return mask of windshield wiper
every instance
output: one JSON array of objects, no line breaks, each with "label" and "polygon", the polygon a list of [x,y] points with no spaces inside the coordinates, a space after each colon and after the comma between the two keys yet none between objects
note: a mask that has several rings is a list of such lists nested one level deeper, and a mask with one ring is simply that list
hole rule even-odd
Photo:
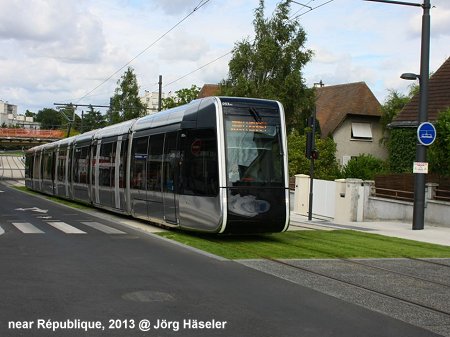
[{"label": "windshield wiper", "polygon": [[249,107],[249,111],[255,120],[256,122],[260,122],[262,121],[262,117],[261,116],[257,110],[255,108],[251,107],[250,109]]}]

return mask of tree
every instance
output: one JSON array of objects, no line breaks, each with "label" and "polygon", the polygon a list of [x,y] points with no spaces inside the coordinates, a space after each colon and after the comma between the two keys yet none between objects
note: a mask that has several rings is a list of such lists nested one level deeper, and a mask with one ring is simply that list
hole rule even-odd
[{"label": "tree", "polygon": [[141,101],[139,97],[139,88],[133,68],[129,67],[128,68],[117,83],[117,87],[114,95],[111,99],[111,107],[108,115],[110,124],[113,124],[124,121],[143,116],[146,112],[145,106]]},{"label": "tree", "polygon": [[385,102],[382,107],[382,114],[381,121],[383,132],[383,138],[379,141],[385,145],[389,153],[389,167],[391,172],[397,173],[412,172],[412,163],[415,157],[415,151],[416,137],[415,130],[408,128],[401,128],[389,129],[388,126],[403,108],[411,99],[414,95],[418,93],[419,87],[416,83],[409,86],[409,93],[404,95],[394,90],[389,90],[389,94]]},{"label": "tree", "polygon": [[387,97],[384,104],[382,105],[382,109],[381,124],[384,136],[381,140],[382,143],[386,143],[388,140],[388,126],[408,102],[410,101],[411,97],[402,94],[395,90],[390,89]]},{"label": "tree", "polygon": [[37,112],[36,119],[36,121],[40,123],[42,129],[60,129],[66,126],[68,122],[62,114],[62,113],[54,109],[49,108],[45,108]]},{"label": "tree", "polygon": [[178,90],[175,92],[176,96],[171,96],[162,99],[162,110],[167,109],[186,104],[197,98],[200,91],[200,88],[195,85],[192,85],[191,88],[185,88]]},{"label": "tree", "polygon": [[420,89],[418,85],[414,83],[409,86],[409,91],[406,95],[398,92],[397,90],[392,89],[388,89],[389,93],[382,107],[382,113],[381,122],[384,133],[388,128],[388,126],[407,103],[411,100],[414,95],[418,94]]},{"label": "tree", "polygon": [[221,82],[221,93],[225,95],[274,99],[280,100],[285,108],[286,117],[288,129],[297,128],[303,131],[306,119],[314,105],[314,91],[306,87],[302,74],[302,69],[311,59],[313,52],[304,48],[306,40],[306,33],[297,21],[289,19],[290,6],[291,0],[283,0],[277,6],[271,19],[264,18],[264,0],[260,0],[259,6],[255,11],[255,17],[253,22],[255,33],[255,38],[252,42],[246,39],[235,44],[232,57],[229,63],[229,77]]},{"label": "tree", "polygon": [[36,118],[36,113],[33,112],[27,109],[25,113],[26,118],[27,117],[31,117]]},{"label": "tree", "polygon": [[[321,139],[317,136],[315,140],[317,150],[319,153],[319,159],[315,160],[315,178],[318,179],[332,180],[338,178],[339,174],[338,164],[335,158],[336,149],[336,145],[332,138],[328,137]],[[292,130],[288,136],[288,141],[289,175],[293,176],[296,174],[305,174],[309,175],[310,164],[310,160],[305,157],[306,141],[306,135],[300,135],[298,130]]]},{"label": "tree", "polygon": [[83,125],[82,130],[79,131],[85,132],[106,126],[106,120],[105,116],[100,113],[100,111],[95,111],[93,107],[91,105],[88,112],[83,116],[83,120],[82,123]]}]

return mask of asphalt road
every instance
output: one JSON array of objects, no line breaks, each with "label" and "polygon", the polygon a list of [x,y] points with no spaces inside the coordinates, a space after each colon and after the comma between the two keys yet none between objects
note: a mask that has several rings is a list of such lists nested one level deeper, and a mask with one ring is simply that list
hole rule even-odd
[{"label": "asphalt road", "polygon": [[105,217],[101,219],[74,209],[50,202],[0,185],[0,336],[255,336],[259,337],[290,336],[437,336],[431,332],[254,269],[232,261],[217,259],[121,225]]}]

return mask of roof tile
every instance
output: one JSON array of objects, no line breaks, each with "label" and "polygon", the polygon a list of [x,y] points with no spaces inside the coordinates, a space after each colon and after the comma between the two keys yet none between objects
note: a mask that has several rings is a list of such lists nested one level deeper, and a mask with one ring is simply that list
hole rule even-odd
[{"label": "roof tile", "polygon": [[[431,77],[429,80],[428,91],[429,94],[428,99],[428,121],[436,121],[438,117],[439,112],[443,111],[450,107],[450,59],[449,57]],[[418,118],[419,102],[420,94],[416,93],[408,104],[407,103],[394,120],[394,124],[404,122],[417,122]]]},{"label": "roof tile", "polygon": [[317,119],[319,120],[323,138],[333,133],[336,129],[345,119],[349,115],[372,116],[381,117],[381,106],[376,98],[365,82],[352,83],[316,88],[316,107]]}]

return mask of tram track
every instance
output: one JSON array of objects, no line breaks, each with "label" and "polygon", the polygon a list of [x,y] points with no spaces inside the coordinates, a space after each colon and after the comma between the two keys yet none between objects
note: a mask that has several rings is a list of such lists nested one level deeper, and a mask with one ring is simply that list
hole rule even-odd
[{"label": "tram track", "polygon": [[[425,303],[400,296],[392,293],[377,289],[373,287],[343,278],[332,275],[332,274],[319,271],[292,263],[286,260],[279,259],[258,255],[259,260],[265,261],[295,270],[303,272],[348,286],[396,301],[399,301],[405,304],[413,306],[431,313],[444,316],[448,319],[450,319],[450,311]],[[439,287],[450,288],[449,284],[438,282],[413,275],[397,271],[387,268],[375,266],[361,262],[336,256],[331,259],[364,267],[370,269],[387,273],[391,273],[401,277],[409,278],[418,281],[423,282],[422,286],[423,288],[425,284]],[[241,247],[235,249],[244,253],[250,253],[254,254],[254,252]],[[221,244],[220,240],[209,239],[205,239],[215,244]],[[429,262],[425,260],[417,259],[421,262]],[[416,259],[410,259],[414,261]]]},{"label": "tram track", "polygon": [[[435,265],[447,268],[450,268],[450,264],[441,263],[436,261],[433,261],[404,255],[399,257],[400,258],[423,263]],[[291,225],[293,224],[289,225],[295,227],[300,228],[304,228],[309,230],[313,230],[317,231],[322,230],[315,227],[314,227],[306,225]],[[328,228],[333,228],[337,230],[347,230],[338,226],[331,226],[319,224],[317,225],[314,226],[324,226]],[[315,239],[324,242],[330,242],[326,240]],[[450,287],[450,284],[445,284],[445,286]],[[359,246],[357,247],[364,248],[360,246]],[[355,246],[355,244],[352,245]]]},{"label": "tram track", "polygon": [[381,291],[353,282],[320,272],[315,271],[308,268],[303,267],[286,262],[278,259],[264,258],[265,260],[277,263],[294,269],[299,270],[335,281],[373,293],[399,301],[411,305],[436,313],[445,315],[450,317],[450,312],[436,308],[426,304],[414,301]]}]

